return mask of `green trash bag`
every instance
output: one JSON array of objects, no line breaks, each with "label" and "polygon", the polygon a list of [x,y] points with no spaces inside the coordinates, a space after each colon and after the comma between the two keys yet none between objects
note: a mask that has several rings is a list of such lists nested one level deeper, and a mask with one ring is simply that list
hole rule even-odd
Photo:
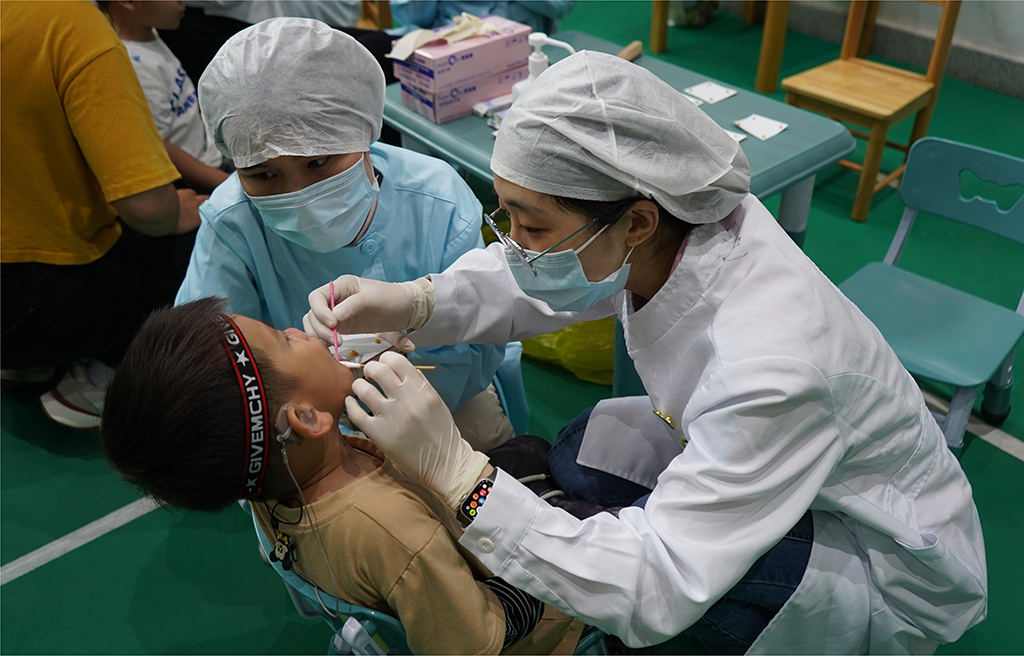
[{"label": "green trash bag", "polygon": [[609,317],[601,320],[578,323],[555,332],[523,340],[524,354],[536,359],[557,364],[569,370],[582,380],[611,386],[613,376],[615,317]]}]

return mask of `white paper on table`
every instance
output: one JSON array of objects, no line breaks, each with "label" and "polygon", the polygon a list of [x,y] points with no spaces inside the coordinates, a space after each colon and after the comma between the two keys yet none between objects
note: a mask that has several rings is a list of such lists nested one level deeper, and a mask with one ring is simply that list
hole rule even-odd
[{"label": "white paper on table", "polygon": [[746,118],[735,122],[736,125],[746,132],[758,138],[763,141],[776,135],[787,128],[788,124],[784,123],[756,114],[752,114]]},{"label": "white paper on table", "polygon": [[730,97],[737,93],[736,89],[731,89],[710,81],[705,82],[686,88],[683,91],[704,101],[713,104]]},{"label": "white paper on table", "polygon": [[740,142],[747,138],[747,135],[735,132],[728,130],[724,130],[728,135],[737,142]]},{"label": "white paper on table", "polygon": [[687,94],[681,94],[685,97],[684,98],[688,100],[697,106],[701,105],[705,102],[691,96],[685,95]]}]

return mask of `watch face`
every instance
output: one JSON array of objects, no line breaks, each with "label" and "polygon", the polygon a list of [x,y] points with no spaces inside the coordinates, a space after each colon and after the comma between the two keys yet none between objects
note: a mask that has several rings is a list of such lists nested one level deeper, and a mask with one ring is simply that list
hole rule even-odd
[{"label": "watch face", "polygon": [[489,480],[485,479],[480,481],[471,494],[466,497],[461,508],[461,512],[465,517],[471,521],[475,518],[487,499],[493,482]]}]

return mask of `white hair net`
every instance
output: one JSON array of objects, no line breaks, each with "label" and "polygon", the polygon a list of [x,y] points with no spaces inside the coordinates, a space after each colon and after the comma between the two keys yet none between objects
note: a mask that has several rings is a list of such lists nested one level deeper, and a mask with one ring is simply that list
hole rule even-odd
[{"label": "white hair net", "polygon": [[220,49],[200,78],[198,91],[202,117],[220,152],[231,159],[238,168],[250,167],[275,157],[290,155],[311,157],[365,151],[380,135],[384,102],[385,78],[380,66],[370,53],[352,37],[315,20],[300,18],[279,18],[263,21],[232,36]]},{"label": "white hair net", "polygon": [[726,217],[749,191],[749,164],[738,143],[688,99],[650,72],[613,55],[583,50],[549,67],[513,105],[500,125],[491,161],[492,172],[508,181],[537,192],[582,200],[615,201],[638,195],[654,199],[671,214],[689,223],[710,223]]}]

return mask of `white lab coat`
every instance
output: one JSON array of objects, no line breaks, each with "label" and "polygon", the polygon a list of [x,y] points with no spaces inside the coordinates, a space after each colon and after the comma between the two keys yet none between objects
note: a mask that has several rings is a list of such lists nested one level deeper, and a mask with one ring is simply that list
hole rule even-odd
[{"label": "white lab coat", "polygon": [[[986,616],[987,578],[982,532],[967,479],[949,450],[915,383],[875,327],[788,238],[761,203],[749,195],[727,219],[693,229],[681,261],[661,290],[641,310],[633,311],[628,291],[581,314],[556,313],[518,291],[498,246],[464,255],[446,273],[432,275],[437,298],[432,319],[413,336],[417,344],[467,342],[502,343],[550,331],[577,320],[617,313],[624,326],[627,347],[654,408],[672,420],[673,429],[649,412],[622,411],[620,430],[587,432],[583,453],[613,473],[658,483],[645,507],[578,520],[541,500],[501,471],[487,505],[460,541],[499,576],[542,600],[622,638],[631,647],[659,643],[689,627],[810,509],[814,511],[814,542],[806,573],[796,591],[748,653],[930,653],[938,643],[951,642]],[[688,441],[685,448],[666,446],[666,438]],[[648,463],[622,454],[653,453]]]}]

